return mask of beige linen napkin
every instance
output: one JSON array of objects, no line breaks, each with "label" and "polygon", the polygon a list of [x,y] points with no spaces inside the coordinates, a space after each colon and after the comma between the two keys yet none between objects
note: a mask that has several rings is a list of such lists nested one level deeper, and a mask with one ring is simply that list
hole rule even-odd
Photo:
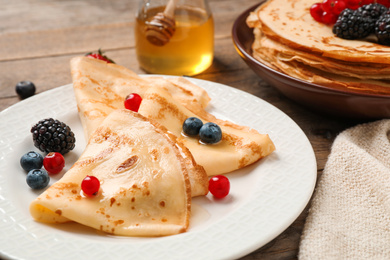
[{"label": "beige linen napkin", "polygon": [[382,120],[375,122],[359,125],[344,131],[335,139],[331,152],[315,192],[300,242],[299,259],[390,259],[390,145],[389,141],[390,131],[390,120]]}]

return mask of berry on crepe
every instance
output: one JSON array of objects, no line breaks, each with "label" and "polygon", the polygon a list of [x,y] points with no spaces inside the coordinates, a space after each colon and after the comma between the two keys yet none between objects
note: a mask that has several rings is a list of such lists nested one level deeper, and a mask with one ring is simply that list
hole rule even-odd
[{"label": "berry on crepe", "polygon": [[94,176],[86,176],[83,180],[81,184],[82,191],[88,196],[96,196],[100,188],[100,181]]},{"label": "berry on crepe", "polygon": [[324,0],[324,1],[320,3],[316,3],[311,6],[310,11],[311,16],[318,22],[326,24],[333,24],[335,23],[340,12],[346,8],[346,4],[345,1],[341,0]]},{"label": "berry on crepe", "polygon": [[124,103],[125,108],[135,112],[138,112],[140,105],[142,101],[142,100],[141,96],[136,93],[132,93],[126,96]]}]

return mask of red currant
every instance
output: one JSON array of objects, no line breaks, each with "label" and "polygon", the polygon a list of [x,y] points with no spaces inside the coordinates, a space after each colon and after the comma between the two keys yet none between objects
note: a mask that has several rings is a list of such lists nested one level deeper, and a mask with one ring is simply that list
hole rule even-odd
[{"label": "red currant", "polygon": [[100,48],[97,52],[90,52],[84,55],[91,58],[98,59],[104,61],[108,63],[115,63],[112,59],[108,58]]},{"label": "red currant", "polygon": [[93,196],[97,194],[100,188],[100,181],[94,176],[86,176],[83,180],[81,184],[81,188],[84,193],[89,196]]},{"label": "red currant", "polygon": [[322,18],[323,10],[322,3],[316,3],[311,6],[310,11],[311,16],[318,22],[322,22]]},{"label": "red currant", "polygon": [[337,20],[337,16],[330,12],[323,12],[323,14],[322,19],[323,23],[328,24],[334,24]]},{"label": "red currant", "polygon": [[135,93],[132,93],[127,96],[124,102],[124,104],[125,108],[131,110],[137,113],[140,106],[142,100],[141,96]]},{"label": "red currant", "polygon": [[[312,5],[310,9],[310,13],[313,18],[314,19],[319,22],[327,24],[333,24],[336,22],[339,15],[347,6],[347,2],[345,1],[358,1],[356,0],[323,0],[323,2],[321,3],[316,3]],[[362,0],[364,1],[374,1],[372,0]]]},{"label": "red currant", "polygon": [[334,4],[333,9],[333,13],[338,16],[346,7],[346,2],[344,1],[335,1]]},{"label": "red currant", "polygon": [[226,197],[229,193],[230,189],[230,182],[228,178],[226,176],[222,175],[218,175],[211,177],[209,181],[209,190],[211,194],[218,198],[222,198]]},{"label": "red currant", "polygon": [[324,0],[323,3],[323,10],[326,12],[332,13],[334,16],[338,16],[341,12],[343,10],[346,8],[346,4],[345,1],[341,0]]},{"label": "red currant", "polygon": [[57,152],[50,152],[44,157],[43,161],[43,165],[46,170],[51,174],[56,174],[58,173],[64,168],[65,164],[65,160],[62,154]]}]

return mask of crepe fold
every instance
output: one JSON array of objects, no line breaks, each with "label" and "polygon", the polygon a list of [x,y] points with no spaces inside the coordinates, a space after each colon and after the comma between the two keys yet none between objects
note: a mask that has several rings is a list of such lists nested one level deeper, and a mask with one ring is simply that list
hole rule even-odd
[{"label": "crepe fold", "polygon": [[[210,98],[205,90],[194,84],[182,77],[169,78],[155,77],[140,77],[132,71],[122,66],[86,57],[74,57],[70,63],[73,82],[73,86],[80,119],[82,123],[87,141],[95,129],[97,129],[106,117],[115,110],[124,108],[124,101],[127,95],[133,93],[137,93],[142,97],[149,88],[154,87],[163,89],[170,93],[172,97],[184,106],[195,106],[205,107],[209,103]],[[185,159],[190,178],[193,197],[208,194],[208,179],[205,170],[194,160],[192,155],[187,148],[181,144],[177,144],[183,147],[180,150]],[[176,136],[169,135],[172,141],[176,142]]]},{"label": "crepe fold", "polygon": [[120,65],[109,63],[96,59],[81,56],[72,58],[70,63],[74,92],[78,108],[86,139],[88,140],[89,136],[112,111],[123,108],[125,98],[132,93],[136,93],[142,96],[145,91],[151,86],[155,86],[166,89],[173,97],[184,105],[191,104],[206,107],[210,100],[206,91],[182,77],[169,78],[155,77],[141,77],[132,71]]},{"label": "crepe fold", "polygon": [[[31,203],[30,212],[36,220],[48,223],[61,223],[69,221],[74,221],[101,231],[117,235],[134,236],[160,236],[176,234],[186,231],[189,222],[191,203],[191,188],[185,161],[178,146],[168,137],[168,133],[156,123],[149,120],[137,113],[124,109],[111,112],[91,136],[84,152],[70,170],[57,182],[50,187]],[[101,186],[98,194],[94,197],[84,196],[81,187],[81,182],[88,175],[96,176],[100,181]]]},{"label": "crepe fold", "polygon": [[[177,136],[177,140],[189,149],[195,160],[199,164],[204,167],[208,176],[227,173],[242,168],[251,164],[272,153],[276,149],[268,134],[261,134],[255,130],[245,126],[240,126],[228,121],[217,119],[217,118],[198,106],[190,107],[192,106],[185,107],[171,97],[169,93],[163,89],[159,88],[150,88],[144,95],[143,100],[139,109],[139,113],[150,119],[155,120],[167,128],[169,132]],[[182,134],[182,124],[188,117],[196,117],[200,119],[205,123],[209,122],[213,122],[219,125],[222,131],[222,140],[216,144],[208,145],[201,143],[198,137],[190,137]]]},{"label": "crepe fold", "polygon": [[317,2],[313,0],[270,0],[260,6],[248,16],[246,21],[248,26],[254,29],[254,41],[252,45],[253,56],[261,62],[274,69],[293,77],[313,83],[342,90],[349,89],[360,92],[369,93],[390,94],[390,47],[378,44],[375,38],[370,37],[360,40],[346,40],[335,36],[332,32],[332,27],[315,21],[311,16],[309,10],[311,5]]}]

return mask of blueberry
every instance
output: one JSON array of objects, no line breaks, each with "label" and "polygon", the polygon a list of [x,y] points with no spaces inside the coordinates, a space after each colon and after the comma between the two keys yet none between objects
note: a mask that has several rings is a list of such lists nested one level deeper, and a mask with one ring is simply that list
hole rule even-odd
[{"label": "blueberry", "polygon": [[30,151],[22,156],[20,160],[20,164],[23,169],[28,172],[31,170],[35,169],[39,169],[42,168],[43,162],[43,156],[34,151]]},{"label": "blueberry", "polygon": [[200,140],[204,143],[209,144],[213,144],[219,142],[222,138],[222,131],[220,127],[217,124],[211,122],[204,124],[200,129],[199,134]]},{"label": "blueberry", "polygon": [[195,136],[199,134],[199,131],[203,124],[203,123],[199,118],[193,117],[188,117],[184,122],[182,127],[185,134],[189,136]]},{"label": "blueberry", "polygon": [[26,180],[27,184],[33,189],[42,189],[46,187],[49,184],[50,178],[47,172],[43,169],[34,169],[30,171],[29,171],[27,175]]},{"label": "blueberry", "polygon": [[16,92],[21,99],[24,99],[34,95],[36,90],[36,88],[34,84],[32,82],[28,81],[20,81],[22,82],[18,82],[15,88]]}]

